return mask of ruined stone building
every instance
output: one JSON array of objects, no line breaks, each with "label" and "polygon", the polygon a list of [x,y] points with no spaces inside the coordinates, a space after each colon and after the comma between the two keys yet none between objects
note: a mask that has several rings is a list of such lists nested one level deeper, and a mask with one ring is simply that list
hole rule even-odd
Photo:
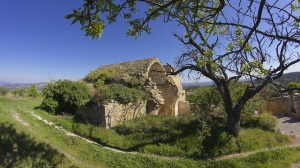
[{"label": "ruined stone building", "polygon": [[132,103],[126,105],[113,101],[103,104],[98,103],[98,104],[91,106],[85,106],[79,109],[77,113],[81,117],[88,122],[108,128],[127,120],[143,115],[163,115],[176,116],[184,114],[188,112],[188,104],[185,100],[185,92],[182,87],[179,75],[168,75],[168,72],[171,72],[175,70],[172,66],[168,65],[163,66],[157,58],[151,58],[147,59],[138,60],[103,66],[92,72],[83,80],[89,83],[96,82],[87,77],[105,72],[109,72],[115,74],[111,77],[113,82],[125,85],[127,80],[132,77],[138,78],[139,80],[143,82],[143,89],[146,95],[141,101]]}]

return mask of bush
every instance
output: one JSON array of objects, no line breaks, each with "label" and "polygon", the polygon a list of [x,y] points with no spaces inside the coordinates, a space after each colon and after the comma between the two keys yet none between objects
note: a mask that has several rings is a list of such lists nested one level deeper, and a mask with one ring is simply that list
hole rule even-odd
[{"label": "bush", "polygon": [[80,82],[75,82],[68,80],[58,80],[58,81],[48,84],[43,90],[43,94],[45,97],[40,107],[47,111],[54,114],[61,114],[63,113],[74,114],[77,109],[82,105],[89,101],[89,90],[85,84]]},{"label": "bush", "polygon": [[140,90],[132,88],[129,88],[125,86],[118,84],[113,84],[109,86],[113,94],[113,99],[122,104],[126,104],[134,102],[136,102],[142,98],[142,92]]},{"label": "bush", "polygon": [[114,100],[121,104],[127,104],[139,101],[142,97],[143,96],[143,92],[140,90],[134,88],[130,88],[120,84],[112,84],[110,85],[106,85],[102,87],[97,89],[97,93],[95,95],[93,99],[95,102],[106,103],[104,102],[109,102],[113,100]]},{"label": "bush", "polygon": [[31,85],[28,90],[27,93],[28,96],[31,97],[36,98],[39,94],[37,87],[35,85]]},{"label": "bush", "polygon": [[59,105],[57,101],[51,98],[45,98],[42,102],[40,106],[41,108],[48,112],[52,114],[55,114],[58,110],[58,105]]},{"label": "bush", "polygon": [[187,99],[192,105],[192,109],[194,113],[199,113],[199,112],[207,114],[208,113],[212,112],[221,102],[221,97],[216,87],[212,86],[213,87],[199,87],[191,91],[191,93],[187,98]]},{"label": "bush", "polygon": [[15,95],[20,97],[24,97],[26,92],[25,91],[25,90],[21,88],[17,88],[17,89],[13,91],[13,95],[14,93]]},{"label": "bush", "polygon": [[108,103],[108,102],[112,101],[114,96],[113,93],[109,87],[110,86],[104,86],[102,87],[97,89],[97,90],[93,98],[93,102],[98,102],[102,104]]},{"label": "bush", "polygon": [[139,90],[143,90],[144,85],[144,81],[141,79],[134,76],[130,78],[126,81],[128,85],[130,88],[134,88]]},{"label": "bush", "polygon": [[5,88],[1,87],[0,88],[0,95],[4,96],[5,95],[10,92],[9,91],[9,90]]},{"label": "bush", "polygon": [[101,70],[97,69],[97,70],[90,72],[84,79],[85,81],[90,82],[95,82],[102,81],[106,84],[108,81],[109,83],[110,78],[114,77],[118,75],[117,73],[117,69],[111,69]]},{"label": "bush", "polygon": [[276,117],[275,117],[272,115],[267,113],[263,113],[263,114],[255,116],[252,116],[247,119],[244,124],[245,127],[260,128],[264,130],[273,132],[277,130],[276,129],[278,123]]}]

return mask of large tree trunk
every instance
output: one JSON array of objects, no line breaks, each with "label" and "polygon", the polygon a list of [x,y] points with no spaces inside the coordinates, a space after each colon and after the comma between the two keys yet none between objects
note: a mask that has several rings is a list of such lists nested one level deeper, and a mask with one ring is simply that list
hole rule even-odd
[{"label": "large tree trunk", "polygon": [[240,112],[234,112],[233,110],[229,112],[227,112],[226,128],[229,134],[234,136],[237,137],[238,137],[240,130]]}]

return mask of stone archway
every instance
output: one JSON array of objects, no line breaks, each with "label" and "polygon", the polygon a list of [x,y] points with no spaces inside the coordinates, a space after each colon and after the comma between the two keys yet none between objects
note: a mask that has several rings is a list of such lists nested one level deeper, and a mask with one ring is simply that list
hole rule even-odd
[{"label": "stone archway", "polygon": [[151,66],[148,72],[148,77],[150,81],[156,85],[157,89],[161,92],[161,96],[162,96],[164,100],[164,104],[162,104],[158,112],[158,115],[166,115],[177,116],[178,112],[178,100],[179,98],[178,93],[178,89],[171,77],[168,77],[165,70],[160,63],[156,62],[151,65]]}]

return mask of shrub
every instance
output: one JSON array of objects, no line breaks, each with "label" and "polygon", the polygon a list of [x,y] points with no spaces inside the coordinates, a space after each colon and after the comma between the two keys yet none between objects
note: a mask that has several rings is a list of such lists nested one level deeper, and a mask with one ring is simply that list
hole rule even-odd
[{"label": "shrub", "polygon": [[102,103],[109,102],[113,100],[114,100],[121,104],[127,104],[139,101],[142,97],[143,96],[143,92],[140,90],[134,88],[130,88],[120,84],[112,84],[110,85],[106,85],[100,88],[98,88],[96,93],[93,99],[94,102],[98,102]]},{"label": "shrub", "polygon": [[98,102],[102,104],[104,104],[111,101],[111,99],[112,101],[114,96],[113,93],[109,87],[110,86],[104,86],[102,87],[97,89],[97,90],[93,98],[93,102]]},{"label": "shrub", "polygon": [[276,128],[278,123],[276,117],[275,117],[272,115],[267,113],[263,113],[263,114],[255,116],[252,116],[247,119],[244,124],[245,127],[260,128],[267,131],[272,131],[272,132],[276,131]]},{"label": "shrub", "polygon": [[199,112],[207,114],[208,113],[212,112],[213,109],[221,103],[221,97],[216,87],[212,86],[213,87],[199,87],[191,92],[191,93],[187,98],[187,99],[191,104],[192,102],[192,108],[194,113],[199,113]]},{"label": "shrub", "polygon": [[9,90],[5,88],[1,87],[0,88],[0,95],[4,96],[5,95],[10,92],[9,91]]},{"label": "shrub", "polygon": [[134,76],[130,78],[125,82],[127,82],[129,87],[132,88],[138,89],[139,90],[143,90],[144,82],[143,80]]},{"label": "shrub", "polygon": [[58,81],[48,84],[43,90],[43,94],[45,97],[40,107],[47,111],[52,113],[57,114],[65,113],[74,114],[77,109],[82,105],[89,101],[89,90],[85,84],[80,82],[75,82],[68,80],[58,80]]},{"label": "shrub", "polygon": [[57,101],[52,98],[45,98],[42,102],[40,106],[41,108],[48,112],[52,114],[56,114],[56,113],[58,110],[58,105],[59,105]]},{"label": "shrub", "polygon": [[25,95],[25,90],[21,88],[17,88],[17,89],[13,91],[13,95],[14,94],[20,97],[24,97]]},{"label": "shrub", "polygon": [[84,79],[85,81],[89,82],[93,82],[104,81],[102,82],[106,83],[110,80],[109,79],[117,75],[117,71],[118,70],[114,69],[98,70],[100,69],[93,71],[88,74]]},{"label": "shrub", "polygon": [[37,87],[35,85],[31,85],[28,90],[27,93],[28,96],[31,97],[36,98],[39,94]]},{"label": "shrub", "polygon": [[132,88],[129,88],[123,85],[117,84],[113,84],[109,86],[113,94],[113,99],[122,104],[126,104],[134,102],[136,102],[142,98],[142,92],[140,90]]}]

